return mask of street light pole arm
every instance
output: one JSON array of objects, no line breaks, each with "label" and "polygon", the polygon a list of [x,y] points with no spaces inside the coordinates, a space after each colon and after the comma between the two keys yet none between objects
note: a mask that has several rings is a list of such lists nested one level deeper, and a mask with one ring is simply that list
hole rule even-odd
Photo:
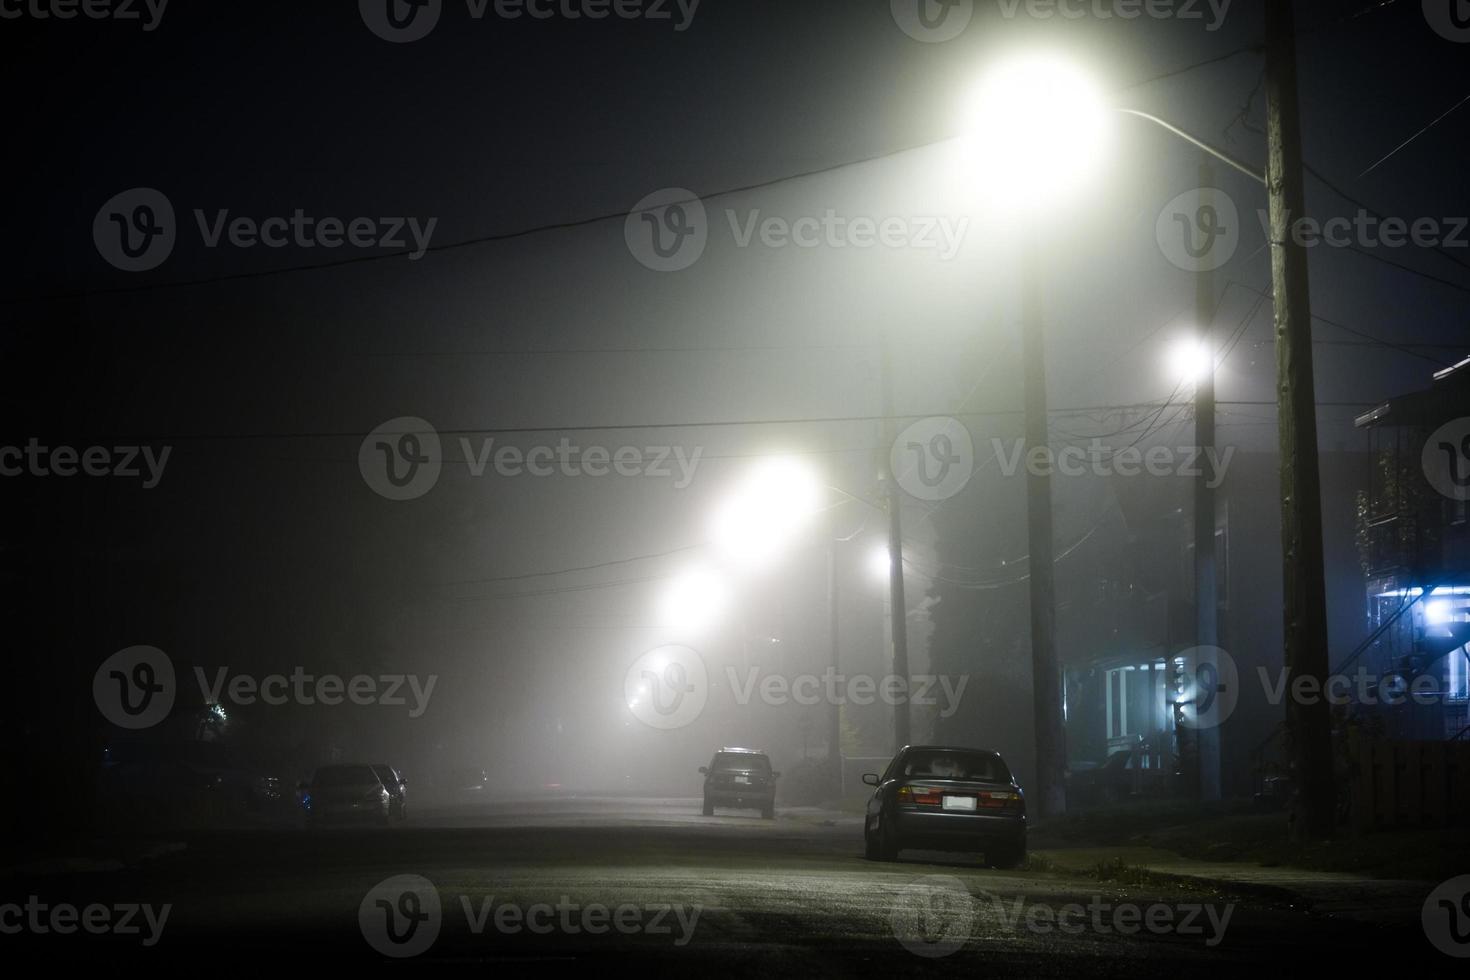
[{"label": "street light pole arm", "polygon": [[1153,115],[1133,109],[1119,108],[1119,112],[1138,117],[1153,123],[1176,135],[1235,169],[1247,175],[1263,185],[1267,183],[1265,175],[1247,164],[1195,137],[1183,130]]}]

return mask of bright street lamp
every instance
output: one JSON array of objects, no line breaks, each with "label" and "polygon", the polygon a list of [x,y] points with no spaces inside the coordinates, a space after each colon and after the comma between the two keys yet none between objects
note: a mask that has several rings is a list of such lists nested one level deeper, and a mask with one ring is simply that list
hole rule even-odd
[{"label": "bright street lamp", "polygon": [[657,614],[660,624],[681,634],[692,634],[706,630],[719,620],[728,608],[731,598],[729,585],[724,578],[710,568],[694,567],[683,572],[671,581],[659,601]]},{"label": "bright street lamp", "polygon": [[1031,211],[1063,203],[1094,177],[1105,157],[1110,128],[1102,94],[1085,73],[1063,59],[1048,54],[1031,54],[1004,61],[983,76],[965,106],[961,140],[967,156],[966,180],[979,180],[979,190],[991,205],[1006,211]]},{"label": "bright street lamp", "polygon": [[1169,376],[1182,384],[1192,387],[1209,376],[1214,370],[1213,355],[1207,342],[1193,337],[1178,340],[1170,349],[1167,356]]},{"label": "bright street lamp", "polygon": [[751,470],[716,511],[710,529],[711,540],[722,557],[744,570],[757,571],[769,567],[781,557],[797,535],[822,506],[823,486],[809,465],[790,457],[774,457],[760,462]]}]

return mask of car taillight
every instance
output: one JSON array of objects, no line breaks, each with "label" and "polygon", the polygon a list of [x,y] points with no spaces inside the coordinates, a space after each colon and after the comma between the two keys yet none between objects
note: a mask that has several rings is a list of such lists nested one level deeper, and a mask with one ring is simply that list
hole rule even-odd
[{"label": "car taillight", "polygon": [[982,808],[993,809],[1019,809],[1024,805],[1020,794],[1013,792],[1000,792],[986,791],[979,793],[979,804]]},{"label": "car taillight", "polygon": [[942,795],[941,791],[925,788],[915,788],[907,786],[899,787],[897,795],[899,803],[932,806],[940,806],[942,802]]}]

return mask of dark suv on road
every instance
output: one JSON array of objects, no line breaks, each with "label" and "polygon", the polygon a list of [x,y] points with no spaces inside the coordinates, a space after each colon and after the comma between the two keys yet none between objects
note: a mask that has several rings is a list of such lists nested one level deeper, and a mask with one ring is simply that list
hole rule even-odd
[{"label": "dark suv on road", "polygon": [[772,771],[769,758],[763,753],[751,749],[726,747],[716,751],[708,767],[700,767],[699,772],[704,774],[703,801],[703,815],[712,816],[716,806],[738,808],[759,809],[763,818],[774,819],[776,781],[781,773]]},{"label": "dark suv on road", "polygon": [[866,773],[862,781],[877,788],[866,807],[864,827],[866,856],[872,860],[894,861],[901,849],[984,852],[987,863],[998,868],[1016,868],[1026,856],[1026,813],[1023,793],[1000,755],[992,751],[940,746],[909,746],[902,749],[881,775]]}]

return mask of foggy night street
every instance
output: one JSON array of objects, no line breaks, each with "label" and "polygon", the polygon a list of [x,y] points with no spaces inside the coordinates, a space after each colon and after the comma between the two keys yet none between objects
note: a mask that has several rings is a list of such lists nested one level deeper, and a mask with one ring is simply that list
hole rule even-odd
[{"label": "foggy night street", "polygon": [[22,978],[68,966],[129,976],[325,974],[390,967],[518,975],[895,976],[1433,980],[1470,958],[1470,0],[0,0],[8,178],[0,250],[0,972]]},{"label": "foggy night street", "polygon": [[[1306,958],[1305,942],[1330,950],[1316,962],[1350,964],[1404,944],[1404,967],[1434,951],[1413,952],[1418,913],[1373,923],[1309,914],[1276,901],[1184,886],[1126,887],[1063,874],[993,871],[970,857],[919,854],[896,865],[878,868],[858,854],[858,818],[814,810],[783,816],[773,825],[748,816],[701,817],[696,799],[549,799],[490,807],[460,806],[416,815],[413,825],[389,831],[346,831],[325,839],[287,830],[198,837],[181,852],[146,860],[139,868],[68,876],[19,875],[0,889],[0,905],[36,890],[56,902],[84,894],[88,901],[172,902],[167,943],[149,953],[192,960],[269,933],[289,945],[293,962],[344,957],[343,963],[374,956],[358,933],[357,910],[362,897],[383,877],[411,872],[431,881],[439,896],[443,925],[430,951],[434,959],[522,963],[563,960],[592,965],[635,951],[661,970],[769,967],[785,975],[844,976],[880,969],[905,974],[923,966],[949,976],[999,968],[1034,976],[1229,975],[1264,957],[1285,967]],[[1135,935],[1039,932],[1007,919],[1017,902],[1059,909],[1069,904],[1108,903],[1233,906],[1218,942],[1208,916],[1198,914],[1199,935],[1154,936],[1135,926]],[[687,936],[675,913],[664,915],[666,933],[585,935],[548,918],[546,936],[532,935],[522,922],[497,931],[492,912],[482,933],[471,931],[462,901],[483,912],[482,903],[635,905],[649,926],[661,904],[700,909]],[[976,897],[972,919],[939,903],[929,928],[895,926],[895,913],[915,907],[903,890],[939,877],[958,879]],[[58,936],[34,936],[31,950],[62,958],[132,952],[145,936],[107,936],[79,946],[58,943]],[[943,941],[952,920],[967,937],[958,951],[926,962],[907,951],[900,934],[919,945]]]}]

